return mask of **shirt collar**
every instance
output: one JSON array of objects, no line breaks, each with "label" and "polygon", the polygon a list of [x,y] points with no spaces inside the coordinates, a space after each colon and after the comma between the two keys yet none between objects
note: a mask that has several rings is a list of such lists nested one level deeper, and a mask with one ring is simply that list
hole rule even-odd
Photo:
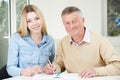
[{"label": "shirt collar", "polygon": [[[43,34],[43,37],[40,44],[43,44],[47,42],[47,35],[45,34]],[[26,41],[29,40],[31,40],[30,34],[28,32],[27,35],[22,38]]]},{"label": "shirt collar", "polygon": [[91,41],[90,36],[90,32],[85,26],[86,31],[85,29],[85,34],[83,40],[85,42],[90,43]]},{"label": "shirt collar", "polygon": [[85,34],[82,41],[78,44],[73,41],[71,37],[70,38],[70,43],[73,43],[74,45],[78,45],[82,43],[83,42],[91,43],[89,42],[91,42],[90,36],[90,32],[85,26]]},{"label": "shirt collar", "polygon": [[42,44],[47,42],[47,35],[43,34],[43,37],[41,43]]}]

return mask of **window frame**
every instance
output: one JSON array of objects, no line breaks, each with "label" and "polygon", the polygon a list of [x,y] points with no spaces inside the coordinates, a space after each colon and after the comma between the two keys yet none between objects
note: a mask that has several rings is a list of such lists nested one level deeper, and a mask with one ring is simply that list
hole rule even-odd
[{"label": "window frame", "polygon": [[119,47],[120,49],[119,39],[120,41],[120,36],[108,36],[107,33],[107,1],[109,0],[102,0],[102,35],[104,36],[110,41],[117,51],[118,53],[120,50]]},{"label": "window frame", "polygon": [[[13,16],[16,15],[17,13],[16,13],[16,0],[10,0],[11,2],[10,2],[10,5],[11,7],[10,7],[10,20],[11,22],[10,22],[11,24],[10,24],[10,35],[11,35],[16,32],[17,29],[16,16]],[[27,4],[30,4],[30,0],[27,0]],[[13,14],[15,14],[13,15]]]}]

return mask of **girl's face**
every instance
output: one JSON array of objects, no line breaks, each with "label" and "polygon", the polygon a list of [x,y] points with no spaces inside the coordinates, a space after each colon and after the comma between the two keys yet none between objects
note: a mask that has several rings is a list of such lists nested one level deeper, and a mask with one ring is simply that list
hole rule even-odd
[{"label": "girl's face", "polygon": [[27,15],[27,21],[26,19],[27,23],[27,28],[29,29],[30,33],[35,33],[33,34],[40,33],[41,33],[41,28],[42,26],[41,21],[37,14],[34,12],[29,12]]}]

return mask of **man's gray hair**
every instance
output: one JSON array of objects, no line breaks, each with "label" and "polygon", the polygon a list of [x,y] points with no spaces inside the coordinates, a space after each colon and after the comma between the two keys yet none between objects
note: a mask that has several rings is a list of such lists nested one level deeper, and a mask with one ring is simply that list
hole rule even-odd
[{"label": "man's gray hair", "polygon": [[62,12],[61,16],[72,13],[73,12],[78,12],[82,18],[82,13],[80,9],[76,7],[72,6],[68,6],[70,7],[66,7]]}]

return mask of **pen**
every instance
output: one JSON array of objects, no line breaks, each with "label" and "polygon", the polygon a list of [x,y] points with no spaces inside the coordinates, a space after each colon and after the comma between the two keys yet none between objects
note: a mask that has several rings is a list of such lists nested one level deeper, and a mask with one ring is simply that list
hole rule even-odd
[{"label": "pen", "polygon": [[52,66],[52,62],[51,64],[50,60],[48,60],[48,64],[51,66]]},{"label": "pen", "polygon": [[55,71],[55,69],[56,68],[52,67],[52,62],[51,64],[50,60],[48,60],[48,65],[49,63],[50,67],[54,68],[51,70]]}]

